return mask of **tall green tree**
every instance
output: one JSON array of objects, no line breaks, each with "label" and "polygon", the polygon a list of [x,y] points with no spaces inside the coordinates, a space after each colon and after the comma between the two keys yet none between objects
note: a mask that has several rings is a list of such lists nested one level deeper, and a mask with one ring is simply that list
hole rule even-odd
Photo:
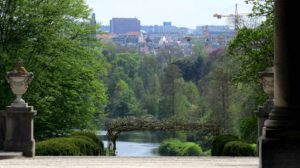
[{"label": "tall green tree", "polygon": [[175,104],[176,84],[176,80],[182,77],[182,75],[180,69],[174,64],[170,64],[165,70],[164,76],[161,83],[162,91],[162,95],[163,97],[160,103],[160,117],[166,118],[169,117],[173,116],[175,113]]},{"label": "tall green tree", "polygon": [[0,3],[0,44],[1,76],[0,83],[1,93],[0,108],[3,109],[7,104],[13,100],[7,84],[3,79],[5,72],[13,69],[16,58],[21,57],[24,61],[27,70],[34,72],[35,77],[25,96],[25,100],[35,107],[38,111],[35,121],[35,133],[36,137],[41,139],[51,136],[61,136],[71,131],[75,128],[91,128],[94,123],[103,119],[104,113],[103,109],[106,103],[106,88],[103,82],[98,77],[106,75],[106,62],[100,57],[99,42],[92,36],[97,28],[97,25],[90,25],[90,10],[83,0],[60,0],[56,1],[50,0],[2,0]]},{"label": "tall green tree", "polygon": [[148,90],[146,90],[143,101],[143,107],[145,111],[149,114],[151,114],[154,116],[158,117],[159,115],[159,104],[161,100],[161,94],[162,96],[161,89],[160,80],[157,74],[154,73],[150,79],[148,85]]},{"label": "tall green tree", "polygon": [[114,90],[113,96],[111,98],[109,106],[108,104],[108,109],[109,117],[113,118],[120,117],[131,116],[129,115],[137,116],[142,114],[139,103],[137,101],[133,91],[131,90],[126,82],[122,80],[120,80],[117,84]]}]

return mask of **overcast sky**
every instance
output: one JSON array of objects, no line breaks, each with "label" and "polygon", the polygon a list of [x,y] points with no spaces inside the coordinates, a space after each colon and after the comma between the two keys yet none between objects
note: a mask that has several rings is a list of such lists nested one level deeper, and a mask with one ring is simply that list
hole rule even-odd
[{"label": "overcast sky", "polygon": [[250,13],[251,9],[251,6],[244,3],[244,0],[86,0],[88,4],[93,10],[96,14],[96,20],[103,25],[109,25],[109,20],[114,17],[119,17],[138,18],[141,22],[142,25],[162,25],[162,21],[171,21],[173,25],[178,26],[185,27],[194,28],[198,25],[227,25],[228,23],[227,18],[218,19],[212,16],[215,13],[223,14],[225,15],[230,14],[234,14],[235,10],[235,4],[238,4],[238,12],[242,14]]}]

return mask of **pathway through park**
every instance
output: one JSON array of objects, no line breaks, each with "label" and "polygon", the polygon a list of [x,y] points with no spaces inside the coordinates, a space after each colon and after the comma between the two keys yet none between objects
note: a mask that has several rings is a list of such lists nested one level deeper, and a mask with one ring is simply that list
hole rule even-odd
[{"label": "pathway through park", "polygon": [[0,168],[258,168],[258,158],[254,157],[36,157],[32,159],[28,158],[21,158],[5,159],[0,159]]}]

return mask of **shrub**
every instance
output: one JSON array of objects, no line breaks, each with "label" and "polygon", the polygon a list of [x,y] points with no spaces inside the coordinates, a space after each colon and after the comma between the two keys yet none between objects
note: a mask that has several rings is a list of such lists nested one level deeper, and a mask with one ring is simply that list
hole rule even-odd
[{"label": "shrub", "polygon": [[257,130],[258,132],[257,126],[258,128],[257,123],[257,118],[255,117],[248,117],[250,118],[243,119],[241,122],[240,126],[241,138],[247,142],[248,143],[256,143],[257,139]]},{"label": "shrub", "polygon": [[200,156],[202,152],[202,150],[200,146],[195,143],[191,142],[187,142],[182,144],[184,145],[183,148],[183,156]]},{"label": "shrub", "polygon": [[159,154],[163,156],[180,156],[182,155],[181,150],[182,152],[182,142],[178,140],[172,139],[168,140],[166,140],[160,145],[159,150]]},{"label": "shrub", "polygon": [[96,134],[92,132],[86,131],[80,131],[72,133],[71,137],[72,136],[83,136],[88,137],[93,140],[96,144],[100,144],[100,140]]},{"label": "shrub", "polygon": [[166,140],[160,145],[159,150],[159,154],[163,156],[197,156],[201,155],[202,151],[201,147],[195,143],[191,142],[182,142],[178,140],[172,139],[168,140]]},{"label": "shrub", "polygon": [[217,137],[213,140],[212,150],[211,151],[212,156],[223,156],[223,150],[225,145],[229,142],[233,141],[237,141],[239,140],[236,136],[230,135],[221,135]]},{"label": "shrub", "polygon": [[224,148],[223,153],[226,156],[255,156],[255,151],[251,145],[245,142],[237,141],[231,141],[226,144]]},{"label": "shrub", "polygon": [[98,149],[99,153],[97,154],[104,155],[105,155],[104,146],[103,142],[101,141],[95,133],[87,131],[80,131],[72,133],[72,135],[70,136],[75,137],[87,137],[91,139],[91,140],[97,144],[98,144]]},{"label": "shrub", "polygon": [[81,155],[81,153],[79,147],[74,143],[69,143],[69,142],[68,138],[52,138],[54,139],[49,139],[44,141],[38,142],[36,146],[36,154],[40,156],[77,156]]},{"label": "shrub", "polygon": [[79,147],[81,155],[90,156],[95,156],[99,155],[100,151],[99,145],[95,143],[95,142],[90,139],[86,137],[72,137],[68,139],[70,143],[74,143],[75,145]]},{"label": "shrub", "polygon": [[75,137],[61,138],[54,138],[43,141],[37,143],[36,150],[37,155],[44,156],[81,156],[79,155],[88,156],[99,155],[100,151],[99,145],[94,142],[94,141],[87,137],[81,136],[73,136]]}]

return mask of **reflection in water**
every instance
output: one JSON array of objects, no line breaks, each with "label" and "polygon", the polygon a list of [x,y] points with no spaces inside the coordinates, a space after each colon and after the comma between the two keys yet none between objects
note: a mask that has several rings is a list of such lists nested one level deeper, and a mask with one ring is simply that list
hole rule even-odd
[{"label": "reflection in water", "polygon": [[[159,143],[147,143],[135,142],[117,141],[116,146],[117,144],[117,148],[116,155],[119,156],[157,156],[159,155],[157,151],[158,147],[159,147]],[[107,141],[103,141],[105,145],[106,147],[107,145]]]},{"label": "reflection in water", "polygon": [[[158,156],[158,150],[160,143],[162,140],[159,138],[157,138],[157,132],[137,131],[133,131],[135,132],[127,132],[121,133],[116,144],[117,145],[116,150],[117,148],[116,155],[119,156]],[[106,134],[105,130],[104,131],[99,132],[99,134],[104,143],[105,147],[107,147]]]}]

